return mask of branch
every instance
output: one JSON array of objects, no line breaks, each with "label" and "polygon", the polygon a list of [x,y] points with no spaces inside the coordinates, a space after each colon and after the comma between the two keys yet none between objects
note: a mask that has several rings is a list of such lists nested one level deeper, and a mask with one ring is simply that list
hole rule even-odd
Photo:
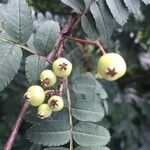
[{"label": "branch", "polygon": [[77,42],[82,43],[89,44],[95,46],[99,48],[103,55],[107,53],[106,52],[103,47],[99,41],[95,41],[82,39],[77,38],[73,37],[66,36],[66,38]]},{"label": "branch", "polygon": [[[63,51],[64,45],[65,40],[66,36],[69,36],[78,24],[80,21],[81,17],[81,15],[79,19],[78,15],[79,16],[77,13],[73,12],[72,12],[69,17],[68,22],[61,31],[60,35],[55,44],[54,48],[46,58],[45,58],[47,62],[46,65],[46,66],[50,64],[48,63],[52,63],[54,57],[57,50],[58,57],[61,57]],[[12,146],[18,131],[22,121],[29,106],[29,102],[25,101],[20,113],[14,126],[7,142],[4,148],[4,150],[11,150],[11,148]],[[71,105],[70,94],[68,86],[67,87],[68,102],[69,106],[69,116],[70,120],[71,130],[72,132],[73,127],[72,118],[71,109]],[[36,53],[27,47],[19,44],[19,46],[28,51],[34,54],[36,54]],[[70,150],[73,150],[73,141],[71,137],[70,144]],[[4,41],[8,41],[8,40],[0,38],[0,39]],[[84,14],[88,11],[86,10],[85,10]],[[17,42],[16,44],[18,44]],[[62,89],[62,86],[61,87]]]},{"label": "branch", "polygon": [[30,104],[31,103],[25,100],[24,103],[23,107],[22,108],[16,121],[12,129],[12,131],[4,148],[4,150],[11,150],[13,143],[16,137],[20,126],[22,121],[24,118],[26,112],[29,107]]},{"label": "branch", "polygon": [[[54,48],[51,53],[47,56],[46,60],[48,60],[48,62],[52,62],[52,60],[54,57],[57,50],[57,57],[61,57],[63,51],[65,39],[65,36],[69,36],[73,30],[72,28],[77,20],[78,18],[78,14],[73,12],[70,14],[69,20],[68,18],[68,23],[64,26],[60,33],[60,35],[57,40],[55,44]],[[50,64],[45,64],[48,65]]]},{"label": "branch", "polygon": [[73,126],[72,115],[71,104],[72,106],[71,102],[71,98],[69,89],[68,84],[68,79],[66,79],[67,89],[67,97],[68,105],[69,117],[69,121],[71,129],[71,133],[70,146],[69,150],[73,150]]}]

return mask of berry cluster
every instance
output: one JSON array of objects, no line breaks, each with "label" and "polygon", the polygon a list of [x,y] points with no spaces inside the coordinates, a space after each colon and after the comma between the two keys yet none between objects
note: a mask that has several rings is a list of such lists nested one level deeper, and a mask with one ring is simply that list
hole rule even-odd
[{"label": "berry cluster", "polygon": [[[29,101],[32,106],[38,106],[38,117],[40,117],[42,119],[49,117],[50,117],[53,111],[58,111],[62,110],[64,106],[64,102],[63,99],[60,93],[63,92],[57,89],[48,90],[51,92],[47,92],[43,90],[46,89],[48,89],[53,87],[56,83],[57,81],[57,77],[65,78],[69,76],[70,75],[72,70],[72,66],[71,62],[64,58],[58,58],[58,59],[54,61],[52,65],[53,71],[48,69],[43,71],[40,75],[40,81],[43,88],[42,87],[38,85],[34,85],[28,88],[27,92],[24,95],[25,99]],[[49,96],[48,102],[46,103],[44,102],[47,96],[48,98]]]}]

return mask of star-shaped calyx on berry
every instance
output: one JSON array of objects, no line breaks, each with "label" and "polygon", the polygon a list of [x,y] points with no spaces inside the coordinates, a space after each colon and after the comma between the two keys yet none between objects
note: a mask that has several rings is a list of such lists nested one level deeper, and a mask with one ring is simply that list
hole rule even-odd
[{"label": "star-shaped calyx on berry", "polygon": [[50,79],[48,78],[43,79],[45,80],[41,80],[41,84],[46,86],[47,85],[51,84],[50,83]]},{"label": "star-shaped calyx on berry", "polygon": [[112,76],[110,77],[114,77],[117,73],[114,67],[112,70],[111,68],[107,68],[106,74]]},{"label": "star-shaped calyx on berry", "polygon": [[63,62],[63,63],[58,66],[60,66],[60,70],[67,70],[67,66],[69,66],[67,64]]},{"label": "star-shaped calyx on berry", "polygon": [[54,109],[57,105],[58,107],[58,100],[53,99],[50,103],[50,107],[51,105]]}]

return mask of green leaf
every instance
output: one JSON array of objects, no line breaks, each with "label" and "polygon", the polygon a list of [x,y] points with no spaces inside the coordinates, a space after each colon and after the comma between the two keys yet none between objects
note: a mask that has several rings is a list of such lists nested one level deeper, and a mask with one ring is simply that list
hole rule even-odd
[{"label": "green leaf", "polygon": [[61,121],[46,121],[48,122],[44,122],[38,123],[33,126],[29,129],[27,131],[27,138],[34,143],[40,144],[46,146],[58,146],[63,145],[69,142],[71,134],[70,127],[69,123]]},{"label": "green leaf", "polygon": [[146,5],[150,4],[150,0],[142,0]]},{"label": "green leaf", "polygon": [[33,124],[38,123],[42,121],[38,116],[37,113],[37,109],[35,107],[31,107],[26,113],[25,117],[25,121],[31,124]]},{"label": "green leaf", "polygon": [[0,42],[0,91],[2,91],[10,82],[14,77],[18,70],[19,69],[22,58],[22,52],[21,48],[17,45],[16,45],[9,43],[4,42]]},{"label": "green leaf", "polygon": [[54,147],[50,148],[46,148],[43,150],[69,150],[69,149],[62,147]]},{"label": "green leaf", "polygon": [[26,0],[10,0],[6,6],[6,10],[4,16],[3,15],[4,21],[4,28],[8,35],[13,39],[18,42],[22,43],[26,43],[27,41],[30,37],[32,33],[33,27],[33,23],[30,11],[27,4]]},{"label": "green leaf", "polygon": [[108,114],[109,113],[108,104],[106,100],[104,98],[102,101],[103,107],[105,111],[105,114]]},{"label": "green leaf", "polygon": [[82,14],[85,8],[85,6],[83,0],[61,0],[63,3],[69,6],[76,12],[80,14]]},{"label": "green leaf", "polygon": [[55,120],[58,121],[56,120],[60,121],[58,120],[69,122],[68,112],[69,114],[68,109],[69,108],[62,108],[64,109],[59,112],[61,113],[55,112],[54,111],[51,117],[53,119],[51,120]]},{"label": "green leaf", "polygon": [[32,49],[36,54],[37,52],[35,48],[33,43],[34,35],[33,33],[28,40],[27,42],[27,46]]},{"label": "green leaf", "polygon": [[92,150],[94,148],[94,150],[110,150],[110,149],[106,147],[87,147],[78,146],[78,147],[74,149],[76,150]]},{"label": "green leaf", "polygon": [[42,55],[48,55],[53,48],[58,37],[60,33],[60,27],[58,23],[52,20],[50,21],[46,21],[39,26],[39,28],[37,28],[36,33],[34,36],[33,42],[34,46],[37,51],[38,52]]},{"label": "green leaf", "polygon": [[83,30],[88,36],[90,39],[95,40],[99,37],[99,35],[98,31],[96,27],[95,21],[91,14],[92,13],[88,13],[84,15],[82,15],[81,19],[81,23]]},{"label": "green leaf", "polygon": [[78,100],[73,104],[72,109],[72,115],[77,119],[83,121],[87,121],[96,122],[101,121],[101,120],[104,116],[104,110],[100,103],[99,101],[99,103],[94,101],[92,98],[90,102],[89,100],[88,102],[85,100],[79,102]]},{"label": "green leaf", "polygon": [[3,20],[3,16],[5,5],[0,3],[0,22]]},{"label": "green leaf", "polygon": [[95,82],[92,78],[88,77],[77,77],[79,78],[74,79],[72,84],[73,88],[72,86],[74,92],[79,94],[83,94],[94,93],[95,91],[95,87],[96,83]]},{"label": "green leaf", "polygon": [[40,73],[45,69],[45,64],[46,62],[44,58],[40,56],[34,55],[32,55],[28,57],[27,56],[25,69],[26,71],[26,75],[29,82],[29,83],[36,84],[39,80]]},{"label": "green leaf", "polygon": [[140,10],[140,2],[141,4],[140,0],[124,0],[125,5],[126,5],[130,12],[134,13],[135,14],[140,14],[141,13]]},{"label": "green leaf", "polygon": [[106,0],[108,6],[111,12],[115,19],[119,24],[123,26],[127,21],[128,17],[128,12],[125,7],[124,7],[122,2],[119,0]]},{"label": "green leaf", "polygon": [[108,96],[106,92],[101,84],[101,83],[96,80],[95,79],[96,84],[96,88],[95,93],[99,94],[102,99],[106,99]]},{"label": "green leaf", "polygon": [[92,73],[88,73],[87,76],[87,77],[92,78],[95,82],[95,93],[99,94],[102,99],[106,99],[108,96],[101,83],[97,81],[95,77]]},{"label": "green leaf", "polygon": [[82,146],[91,147],[96,146],[94,147],[102,146],[106,145],[110,140],[110,132],[109,134],[108,130],[101,126],[99,126],[95,124],[89,123],[81,122],[76,125],[75,126],[73,132],[73,137],[76,142],[80,145]]},{"label": "green leaf", "polygon": [[97,1],[95,0],[84,0],[86,9],[93,3],[91,2]]},{"label": "green leaf", "polygon": [[106,8],[106,4],[105,2],[101,0],[102,1],[98,1],[93,3],[92,4],[90,8],[90,10],[95,20],[97,28],[101,37],[105,39],[109,39],[111,36],[113,32],[113,28],[114,24],[112,16],[108,10],[108,8]]}]

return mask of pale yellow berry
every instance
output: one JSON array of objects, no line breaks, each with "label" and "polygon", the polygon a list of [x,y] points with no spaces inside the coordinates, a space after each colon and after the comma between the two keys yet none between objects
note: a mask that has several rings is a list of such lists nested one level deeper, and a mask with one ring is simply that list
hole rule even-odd
[{"label": "pale yellow berry", "polygon": [[41,89],[41,87],[37,85],[32,85],[34,86],[29,87],[27,91],[24,96],[26,100],[28,100],[32,106],[38,106],[42,104],[44,102],[45,98],[45,93],[43,89],[42,87]]},{"label": "pale yellow berry", "polygon": [[41,84],[45,87],[50,87],[54,86],[57,80],[56,76],[52,70],[45,70],[40,74],[40,78]]},{"label": "pale yellow berry", "polygon": [[37,113],[39,118],[43,119],[46,118],[50,117],[52,113],[52,111],[49,105],[45,103],[41,104],[38,108],[38,113]]},{"label": "pale yellow berry", "polygon": [[123,76],[125,74],[127,67],[126,68],[126,63],[122,56],[118,54],[114,53],[107,53],[105,54],[99,58],[98,67],[98,69],[97,70],[102,77],[107,80],[112,81],[116,80]]},{"label": "pale yellow berry", "polygon": [[49,105],[53,112],[54,111],[59,111],[63,109],[64,105],[64,101],[63,101],[62,97],[55,95],[51,97],[48,102]]},{"label": "pale yellow berry", "polygon": [[52,66],[54,73],[59,77],[68,77],[71,73],[72,69],[72,65],[70,61],[65,58],[57,58],[59,59],[55,60]]}]

